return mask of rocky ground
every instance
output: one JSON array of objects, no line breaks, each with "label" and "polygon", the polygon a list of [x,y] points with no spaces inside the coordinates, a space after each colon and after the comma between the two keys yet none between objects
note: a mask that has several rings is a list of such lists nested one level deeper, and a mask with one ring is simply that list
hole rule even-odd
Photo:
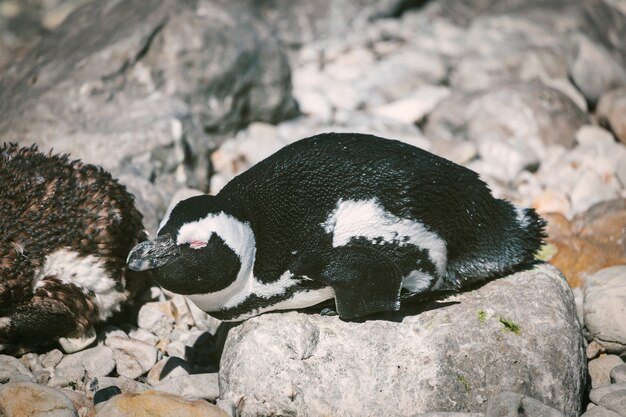
[{"label": "rocky ground", "polygon": [[[108,169],[135,194],[151,235],[171,202],[200,191],[216,192],[233,177],[289,142],[324,131],[357,131],[398,139],[425,148],[479,172],[497,196],[537,209],[548,221],[549,241],[541,256],[564,273],[546,265],[493,282],[439,304],[404,312],[390,320],[347,323],[312,313],[269,313],[232,328],[197,310],[184,299],[153,287],[136,300],[134,313],[103,326],[74,353],[58,349],[16,357],[0,356],[0,411],[8,416],[108,416],[135,415],[192,416],[235,415],[360,416],[475,415],[626,416],[626,253],[626,6],[620,0],[344,1],[176,1],[90,2],[86,0],[14,1],[0,0],[0,138],[64,152]],[[64,21],[70,10],[89,2]]]}]

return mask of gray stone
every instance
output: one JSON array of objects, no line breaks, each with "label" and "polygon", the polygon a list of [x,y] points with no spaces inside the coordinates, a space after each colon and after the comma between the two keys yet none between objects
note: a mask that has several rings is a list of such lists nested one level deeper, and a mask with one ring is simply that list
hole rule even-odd
[{"label": "gray stone", "polygon": [[128,378],[137,378],[150,370],[155,364],[157,360],[157,348],[148,343],[133,339],[114,336],[107,338],[107,346],[113,349],[116,365],[117,373]]},{"label": "gray stone", "polygon": [[421,414],[413,417],[481,417],[485,415],[482,413],[475,413],[453,412],[429,412],[427,413]]},{"label": "gray stone", "polygon": [[626,416],[626,389],[614,391],[604,396],[600,401],[598,405],[602,406],[623,416]]},{"label": "gray stone", "polygon": [[69,366],[54,369],[51,374],[48,383],[49,386],[59,388],[71,386],[75,387],[80,385],[81,387],[86,375],[85,368],[81,365],[75,365],[73,366]]},{"label": "gray stone", "polygon": [[[614,266],[597,272],[586,279],[584,288],[585,296],[584,310],[585,318],[585,325],[595,340],[605,348],[607,352],[619,354],[626,351],[626,312],[626,266]],[[607,378],[610,370],[607,368]]]},{"label": "gray stone", "polygon": [[590,391],[589,396],[590,400],[595,404],[599,404],[603,397],[613,392],[617,391],[626,390],[626,382],[621,382],[619,383],[614,383],[609,385],[605,385],[594,388]]},{"label": "gray stone", "polygon": [[169,335],[174,327],[175,321],[171,306],[169,302],[150,302],[143,305],[140,309],[137,319],[137,323],[139,327],[152,333],[160,337],[165,337]]},{"label": "gray stone", "polygon": [[487,417],[565,417],[562,412],[554,408],[550,407],[535,399],[528,396],[509,391],[505,391],[498,394],[489,401],[485,415]]},{"label": "gray stone", "polygon": [[622,1],[617,0],[583,0],[582,3],[586,13],[595,26],[594,34],[598,36],[620,60],[621,64],[626,66],[626,45],[623,40],[626,39],[626,7]]},{"label": "gray stone", "polygon": [[13,356],[4,355],[0,355],[0,384],[5,384],[11,382],[36,382],[36,379],[30,370],[26,366]]},{"label": "gray stone", "polygon": [[128,334],[130,338],[142,341],[152,345],[156,346],[159,340],[159,338],[155,335],[149,331],[141,328],[131,329]]},{"label": "gray stone", "polygon": [[594,406],[596,407],[589,408],[586,412],[581,415],[581,417],[623,417],[623,416],[608,409],[604,407],[600,406]]},{"label": "gray stone", "polygon": [[100,377],[109,375],[115,368],[115,361],[113,351],[110,347],[102,345],[63,357],[56,369],[69,368],[79,366],[83,367],[88,374],[89,377]]},{"label": "gray stone", "polygon": [[151,389],[153,388],[149,385],[129,378],[124,376],[120,376],[118,377],[102,377],[91,380],[88,385],[93,392],[105,388],[112,386],[117,386],[124,393],[136,393]]},{"label": "gray stone", "polygon": [[609,90],[626,85],[626,70],[611,56],[610,52],[601,45],[593,42],[586,36],[580,34],[572,38],[572,49],[569,61],[569,71],[571,78],[575,84],[581,91],[590,103],[595,104],[603,93]]},{"label": "gray stone", "polygon": [[[532,138],[538,138],[545,146],[558,144],[570,148],[575,145],[575,132],[587,121],[587,117],[571,99],[562,93],[539,83],[530,83],[499,86],[480,94],[456,93],[441,102],[429,116],[423,131],[428,138],[451,140],[470,140],[477,141],[485,135],[516,139],[526,144],[532,144]],[[534,150],[541,153],[541,149]]]},{"label": "gray stone", "polygon": [[182,396],[188,398],[202,398],[211,401],[215,401],[220,395],[217,373],[204,373],[198,374],[178,376],[167,379],[153,387],[155,390],[162,391]]},{"label": "gray stone", "polygon": [[604,355],[590,361],[588,365],[592,389],[603,385],[607,385],[611,383],[610,378],[610,371],[615,367],[624,363],[624,362],[619,356],[610,354]]},{"label": "gray stone", "polygon": [[151,385],[156,385],[172,378],[189,375],[191,372],[191,367],[185,360],[180,357],[171,356],[162,359],[156,363],[148,373],[146,379],[147,382]]},{"label": "gray stone", "polygon": [[60,390],[29,382],[21,382],[17,383],[10,383],[0,386],[0,415],[7,417],[78,417],[78,414],[71,400]]},{"label": "gray stone", "polygon": [[264,26],[250,15],[230,6],[195,0],[148,0],[137,2],[93,2],[76,11],[58,28],[48,36],[23,60],[4,73],[0,81],[0,140],[16,140],[24,144],[37,143],[44,152],[52,148],[59,152],[70,152],[74,158],[101,165],[116,176],[126,173],[148,179],[169,193],[185,184],[205,188],[207,179],[207,147],[215,146],[219,136],[209,136],[206,132],[235,130],[253,120],[275,122],[295,113],[296,105],[290,95],[291,83],[287,60],[278,43]]},{"label": "gray stone", "polygon": [[626,87],[609,91],[601,97],[596,110],[600,122],[610,127],[617,137],[622,143],[626,143]]},{"label": "gray stone", "polygon": [[42,356],[41,363],[44,368],[54,368],[60,363],[63,358],[63,353],[58,349],[54,349]]},{"label": "gray stone", "polygon": [[621,364],[611,369],[610,374],[610,379],[611,383],[615,383],[626,382],[626,364]]},{"label": "gray stone", "polygon": [[409,307],[386,320],[371,319],[361,323],[345,322],[333,317],[295,313],[268,314],[250,319],[230,331],[220,365],[220,390],[222,398],[236,403],[241,400],[241,415],[294,414],[305,416],[334,415],[350,416],[413,415],[431,410],[480,412],[485,410],[485,400],[504,390],[513,390],[532,397],[573,417],[580,414],[580,400],[585,384],[585,352],[572,294],[562,275],[551,266],[543,266],[493,281],[474,291],[463,293],[427,310]]}]

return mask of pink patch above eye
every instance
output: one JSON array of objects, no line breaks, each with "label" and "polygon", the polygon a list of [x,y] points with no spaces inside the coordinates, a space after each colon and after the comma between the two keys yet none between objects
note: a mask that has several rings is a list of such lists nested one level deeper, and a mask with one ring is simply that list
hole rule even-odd
[{"label": "pink patch above eye", "polygon": [[190,243],[190,247],[194,249],[199,249],[204,247],[208,244],[207,243],[206,241],[195,240]]}]

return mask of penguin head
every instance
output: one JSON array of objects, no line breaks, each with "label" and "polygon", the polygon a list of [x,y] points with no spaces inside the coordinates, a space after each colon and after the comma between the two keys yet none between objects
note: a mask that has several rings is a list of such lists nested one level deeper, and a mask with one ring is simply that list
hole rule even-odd
[{"label": "penguin head", "polygon": [[244,275],[251,272],[255,253],[255,240],[252,230],[247,222],[240,220],[220,207],[218,199],[214,196],[200,195],[181,201],[161,223],[156,239],[140,243],[131,250],[127,260],[129,268],[135,271],[151,270],[154,277],[163,288],[183,295],[215,293],[228,287]]}]

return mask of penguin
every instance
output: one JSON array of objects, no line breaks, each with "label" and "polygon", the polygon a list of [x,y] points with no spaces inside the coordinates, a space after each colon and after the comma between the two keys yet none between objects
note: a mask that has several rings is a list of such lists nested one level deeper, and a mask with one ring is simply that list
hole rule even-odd
[{"label": "penguin", "polygon": [[403,300],[457,292],[471,285],[501,276],[533,262],[545,236],[543,220],[531,209],[517,207],[506,201],[494,198],[488,187],[475,172],[419,148],[397,141],[364,134],[328,133],[303,139],[285,147],[233,179],[216,196],[200,195],[182,201],[162,220],[155,240],[142,242],[129,253],[128,266],[135,271],[153,270],[153,277],[165,289],[186,296],[205,312],[223,321],[240,321],[268,311],[306,308],[334,298],[337,315],[344,319],[355,320],[376,313],[398,311]]},{"label": "penguin", "polygon": [[142,224],[142,217],[134,205],[134,197],[107,172],[96,166],[70,160],[68,155],[43,154],[35,147],[19,147],[15,144],[4,144],[0,149],[0,271],[0,350],[4,353],[15,354],[46,349],[63,339],[78,339],[93,331],[92,325],[111,317],[134,292],[141,287],[142,275],[126,268],[126,256],[132,247],[148,238]]}]

